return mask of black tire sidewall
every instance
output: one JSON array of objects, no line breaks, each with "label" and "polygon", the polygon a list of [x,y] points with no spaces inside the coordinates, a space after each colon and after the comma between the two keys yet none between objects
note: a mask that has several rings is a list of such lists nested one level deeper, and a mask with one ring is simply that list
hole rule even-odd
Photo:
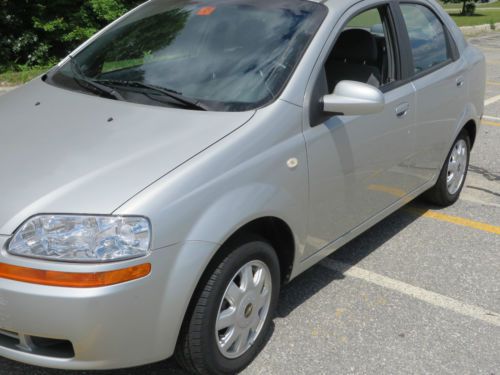
[{"label": "black tire sidewall", "polygon": [[[279,262],[275,252],[270,244],[262,240],[253,239],[235,247],[235,250],[230,253],[224,261],[223,267],[217,269],[220,271],[213,286],[211,295],[207,302],[205,316],[207,323],[202,329],[201,336],[206,364],[209,371],[214,374],[233,374],[240,371],[250,364],[260,351],[265,343],[272,321],[279,297],[280,283],[280,273]],[[237,271],[244,265],[252,260],[259,260],[265,263],[269,269],[272,280],[272,289],[271,302],[268,315],[260,333],[253,346],[239,358],[233,359],[228,359],[221,354],[218,348],[215,336],[215,325],[219,307],[227,286],[234,276]]]}]

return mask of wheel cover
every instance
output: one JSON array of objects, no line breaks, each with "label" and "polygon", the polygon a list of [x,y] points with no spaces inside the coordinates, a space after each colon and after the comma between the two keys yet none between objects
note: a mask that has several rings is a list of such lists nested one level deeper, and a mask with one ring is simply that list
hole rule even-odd
[{"label": "wheel cover", "polygon": [[241,356],[252,346],[261,332],[269,312],[272,290],[272,280],[270,271],[266,264],[258,260],[249,262],[239,269],[231,280],[226,289],[219,307],[215,329],[216,340],[220,353],[227,358],[233,359]]},{"label": "wheel cover", "polygon": [[448,162],[447,175],[447,188],[449,195],[455,195],[462,185],[466,174],[467,163],[468,159],[467,150],[467,144],[463,139],[459,139],[454,145]]}]

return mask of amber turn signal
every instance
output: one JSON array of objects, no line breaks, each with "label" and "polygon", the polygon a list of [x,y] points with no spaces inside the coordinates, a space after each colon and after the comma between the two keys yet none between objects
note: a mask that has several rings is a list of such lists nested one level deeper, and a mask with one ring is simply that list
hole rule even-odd
[{"label": "amber turn signal", "polygon": [[142,278],[150,274],[151,270],[151,264],[143,264],[122,269],[116,270],[92,273],[74,273],[44,270],[35,269],[0,263],[0,278],[8,279],[22,282],[52,286],[78,288],[88,288],[108,286]]}]

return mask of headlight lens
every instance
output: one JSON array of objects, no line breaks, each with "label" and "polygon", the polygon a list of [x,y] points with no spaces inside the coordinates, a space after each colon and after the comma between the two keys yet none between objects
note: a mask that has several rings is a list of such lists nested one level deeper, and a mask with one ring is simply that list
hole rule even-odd
[{"label": "headlight lens", "polygon": [[80,262],[103,262],[127,259],[143,256],[149,253],[151,230],[149,220],[143,217],[113,216],[61,215],[38,215],[27,220],[15,233],[8,247],[8,252],[16,255],[54,260]]}]

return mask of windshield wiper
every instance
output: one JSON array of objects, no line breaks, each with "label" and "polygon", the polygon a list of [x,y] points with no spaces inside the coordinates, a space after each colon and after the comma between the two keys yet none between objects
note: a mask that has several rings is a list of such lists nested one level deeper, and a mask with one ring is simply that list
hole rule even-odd
[{"label": "windshield wiper", "polygon": [[107,80],[99,80],[98,82],[115,85],[147,89],[161,95],[166,96],[175,100],[187,107],[193,108],[194,109],[207,111],[209,108],[198,100],[193,99],[183,96],[182,93],[178,92],[174,90],[146,83],[135,81],[108,80]]},{"label": "windshield wiper", "polygon": [[[80,66],[73,56],[69,57],[72,70],[76,77],[73,77],[78,84],[88,90],[88,87],[89,86],[101,93],[113,99],[118,100],[124,100],[123,96],[121,95],[115,90],[111,88],[97,82],[84,75]],[[87,87],[84,87],[81,82],[83,82],[88,85]]]}]

